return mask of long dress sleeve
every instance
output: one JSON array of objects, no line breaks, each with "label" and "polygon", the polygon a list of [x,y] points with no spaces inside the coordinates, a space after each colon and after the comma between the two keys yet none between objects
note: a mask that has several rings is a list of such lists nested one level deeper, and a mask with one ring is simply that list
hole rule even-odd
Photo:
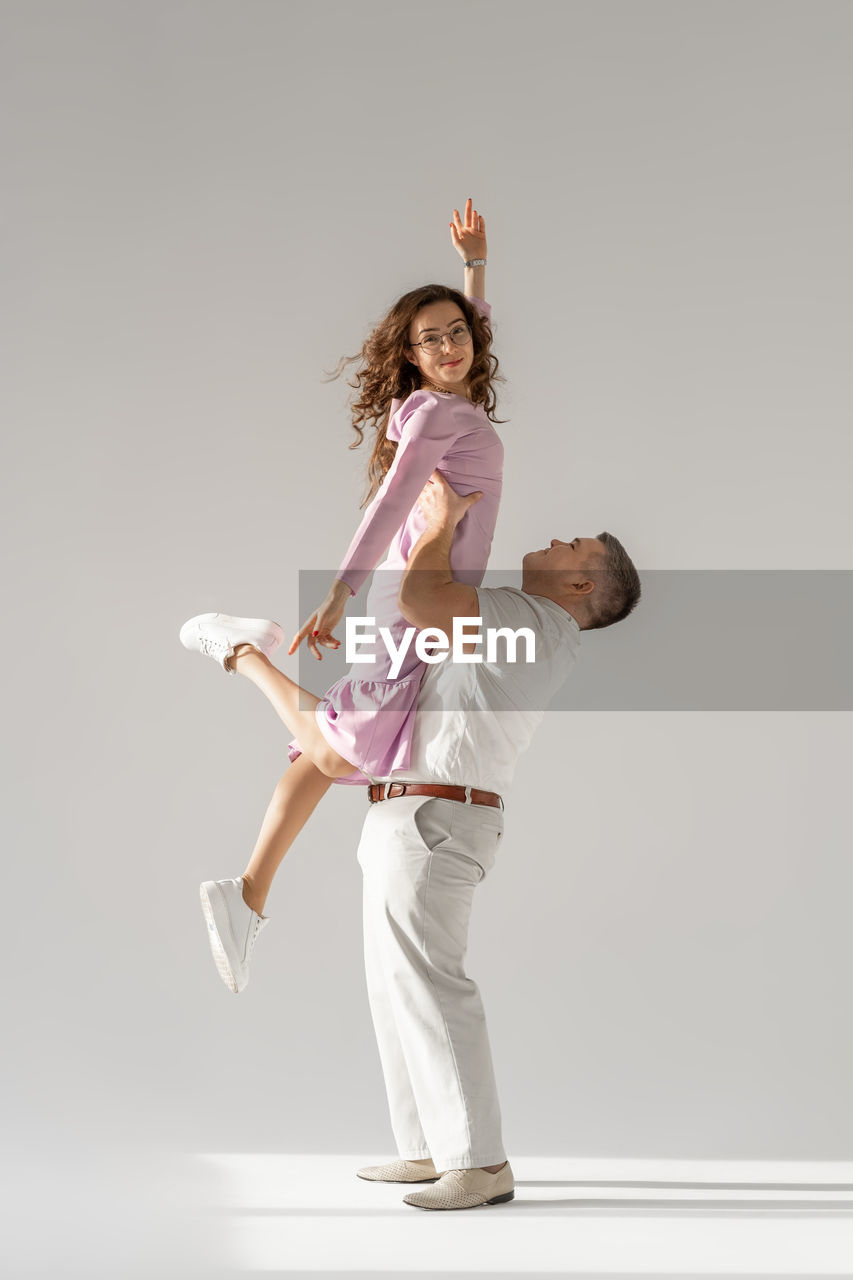
[{"label": "long dress sleeve", "polygon": [[374,498],[368,506],[336,576],[347,583],[354,595],[372,571],[404,522],[433,471],[464,428],[454,411],[453,397],[441,398],[427,391],[415,391],[399,411],[405,417],[395,458]]}]

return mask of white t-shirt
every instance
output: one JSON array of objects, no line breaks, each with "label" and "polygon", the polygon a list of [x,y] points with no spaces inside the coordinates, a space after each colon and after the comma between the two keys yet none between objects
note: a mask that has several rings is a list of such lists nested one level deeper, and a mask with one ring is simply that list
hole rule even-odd
[{"label": "white t-shirt", "polygon": [[[483,661],[475,663],[455,663],[450,656],[426,669],[420,689],[409,767],[370,781],[419,781],[465,785],[505,794],[510,786],[517,759],[527,747],[550,701],[573,669],[580,643],[580,628],[572,616],[552,600],[510,587],[477,590],[482,640],[477,650]],[[529,628],[535,635],[535,662],[525,662],[525,639],[519,636],[515,662],[507,661],[507,641],[499,636],[495,660],[488,663],[485,636],[488,628]]]}]

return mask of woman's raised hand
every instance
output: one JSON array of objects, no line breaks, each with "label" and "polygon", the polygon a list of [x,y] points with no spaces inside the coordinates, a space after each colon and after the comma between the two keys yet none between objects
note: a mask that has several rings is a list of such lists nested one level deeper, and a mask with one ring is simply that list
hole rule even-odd
[{"label": "woman's raised hand", "polygon": [[458,209],[454,209],[454,217],[450,225],[452,242],[464,261],[487,257],[485,219],[473,208],[471,198],[468,198],[465,208],[465,221],[461,219]]},{"label": "woman's raised hand", "polygon": [[336,639],[332,633],[344,614],[347,601],[351,598],[351,591],[346,584],[336,580],[326,598],[295,635],[288,650],[289,655],[293,654],[305,638],[308,647],[319,660],[323,660],[318,645],[334,649],[340,648],[340,641]]}]

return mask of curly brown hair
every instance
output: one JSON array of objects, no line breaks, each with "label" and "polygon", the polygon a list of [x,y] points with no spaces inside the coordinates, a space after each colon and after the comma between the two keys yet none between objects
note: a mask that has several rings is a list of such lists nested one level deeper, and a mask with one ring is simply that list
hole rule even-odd
[{"label": "curly brown hair", "polygon": [[493,416],[497,405],[494,382],[506,380],[498,373],[499,363],[491,351],[492,331],[489,322],[463,293],[442,284],[430,284],[406,293],[394,304],[386,315],[371,331],[357,355],[341,358],[333,375],[327,381],[340,377],[348,364],[361,361],[362,365],[348,384],[359,394],[351,400],[352,425],[359,438],[349,446],[352,450],[360,446],[364,438],[362,424],[375,423],[375,440],[367,469],[369,490],[361,506],[366,506],[375,495],[395,456],[398,442],[386,439],[392,399],[404,399],[421,386],[421,371],[407,359],[405,351],[409,344],[409,328],[418,311],[425,306],[440,301],[452,301],[460,307],[472,332],[474,358],[468,379],[471,402],[482,404],[489,419],[497,424],[503,421]]}]

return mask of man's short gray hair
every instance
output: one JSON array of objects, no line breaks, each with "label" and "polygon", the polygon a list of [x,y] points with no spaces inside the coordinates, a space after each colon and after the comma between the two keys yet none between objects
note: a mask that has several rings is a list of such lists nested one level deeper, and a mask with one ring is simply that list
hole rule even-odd
[{"label": "man's short gray hair", "polygon": [[605,555],[602,568],[594,573],[595,589],[587,618],[583,630],[598,629],[612,625],[626,618],[637,605],[641,597],[641,584],[638,572],[622,544],[611,533],[603,532],[596,537],[605,546]]}]

